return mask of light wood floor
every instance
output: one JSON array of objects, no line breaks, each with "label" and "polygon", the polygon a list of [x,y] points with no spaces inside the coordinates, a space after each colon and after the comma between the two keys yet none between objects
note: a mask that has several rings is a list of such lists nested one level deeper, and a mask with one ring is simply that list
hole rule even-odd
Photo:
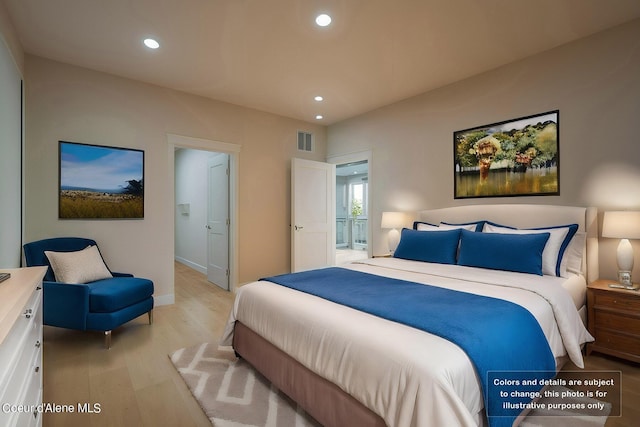
[{"label": "light wood floor", "polygon": [[[154,311],[154,324],[150,326],[145,315],[114,331],[112,349],[105,351],[101,334],[73,331],[49,327],[44,327],[44,402],[67,405],[100,403],[100,414],[58,413],[44,413],[43,427],[107,426],[111,427],[124,426],[178,426],[182,427],[211,425],[169,360],[168,354],[180,348],[204,342],[216,342],[220,336],[233,301],[232,295],[208,283],[204,275],[176,262],[175,305],[157,307]],[[609,417],[606,427],[637,427],[640,423],[640,365],[594,354],[585,358],[586,370],[622,370],[622,417]],[[574,365],[568,364],[564,369],[577,370]]]},{"label": "light wood floor", "polygon": [[[606,427],[635,427],[640,426],[640,389],[640,365],[632,362],[627,362],[623,360],[594,353],[589,356],[585,356],[585,371],[621,371],[622,382],[621,395],[613,395],[601,400],[606,400],[617,408],[622,401],[621,412],[622,416],[610,416],[606,423]],[[570,362],[564,366],[563,371],[582,371]],[[570,377],[577,378],[579,376],[572,373]],[[562,376],[561,372],[558,376]]]},{"label": "light wood floor", "polygon": [[169,360],[168,355],[177,349],[205,342],[216,342],[220,337],[233,301],[233,295],[207,282],[203,275],[176,262],[175,305],[154,308],[154,323],[149,326],[147,315],[142,316],[112,332],[112,349],[104,350],[102,334],[67,330],[45,326],[43,354],[44,401],[58,404],[99,403],[102,409],[99,414],[60,413],[56,414],[44,414],[43,423],[44,427],[105,426],[168,426],[212,426]]}]

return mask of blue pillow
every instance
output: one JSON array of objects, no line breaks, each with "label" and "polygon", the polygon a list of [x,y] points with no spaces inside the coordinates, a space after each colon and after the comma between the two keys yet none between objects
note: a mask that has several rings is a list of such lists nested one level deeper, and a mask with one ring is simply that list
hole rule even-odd
[{"label": "blue pillow", "polygon": [[526,229],[519,229],[512,227],[497,224],[487,221],[483,229],[491,233],[524,234],[534,234],[548,232],[550,235],[543,252],[543,274],[559,276],[560,277],[566,277],[566,262],[563,267],[563,258],[566,250],[571,240],[578,230],[578,225],[574,224]]},{"label": "blue pillow", "polygon": [[521,234],[479,233],[462,230],[460,238],[460,245],[458,263],[459,265],[542,275],[542,253],[551,233]]},{"label": "blue pillow", "polygon": [[460,233],[460,229],[444,231],[434,231],[426,232],[407,229],[402,230],[400,242],[394,253],[394,257],[410,260],[446,264],[455,264]]}]

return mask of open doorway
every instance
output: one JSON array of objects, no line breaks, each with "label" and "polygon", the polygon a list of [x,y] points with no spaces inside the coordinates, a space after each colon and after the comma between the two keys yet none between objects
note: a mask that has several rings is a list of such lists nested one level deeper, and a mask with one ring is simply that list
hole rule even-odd
[{"label": "open doorway", "polygon": [[336,264],[340,265],[349,262],[369,258],[369,248],[369,163],[367,159],[336,165]]},{"label": "open doorway", "polygon": [[180,262],[206,275],[209,282],[229,291],[229,178],[228,172],[229,164],[229,154],[184,148],[177,148],[175,154],[175,196],[176,202],[175,231],[175,259]]},{"label": "open doorway", "polygon": [[171,165],[173,170],[174,248],[174,257],[176,261],[186,265],[206,275],[211,283],[227,290],[234,290],[237,280],[237,177],[239,145],[168,134],[168,139]]}]

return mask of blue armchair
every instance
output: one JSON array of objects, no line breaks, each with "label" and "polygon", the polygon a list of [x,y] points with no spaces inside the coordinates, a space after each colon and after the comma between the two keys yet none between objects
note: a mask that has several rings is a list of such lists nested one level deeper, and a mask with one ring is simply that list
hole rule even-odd
[{"label": "blue armchair", "polygon": [[63,252],[81,251],[91,245],[96,245],[95,240],[73,237],[47,239],[28,243],[23,246],[27,266],[49,266],[43,282],[43,323],[47,325],[78,330],[95,330],[104,332],[106,349],[111,348],[111,331],[121,325],[148,312],[149,324],[153,324],[154,286],[151,280],[133,277],[133,275],[111,272],[113,277],[80,284],[71,284],[57,282],[49,261],[44,251]]}]

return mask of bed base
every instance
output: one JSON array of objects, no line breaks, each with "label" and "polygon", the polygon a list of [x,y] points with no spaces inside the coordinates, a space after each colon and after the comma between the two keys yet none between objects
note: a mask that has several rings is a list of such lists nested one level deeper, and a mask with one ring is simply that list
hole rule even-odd
[{"label": "bed base", "polygon": [[309,370],[290,356],[273,345],[248,327],[237,321],[234,330],[233,347],[236,352],[279,389],[300,405],[303,409],[322,425],[328,427],[341,427],[350,425],[378,427],[387,426],[382,418],[334,384]]}]

